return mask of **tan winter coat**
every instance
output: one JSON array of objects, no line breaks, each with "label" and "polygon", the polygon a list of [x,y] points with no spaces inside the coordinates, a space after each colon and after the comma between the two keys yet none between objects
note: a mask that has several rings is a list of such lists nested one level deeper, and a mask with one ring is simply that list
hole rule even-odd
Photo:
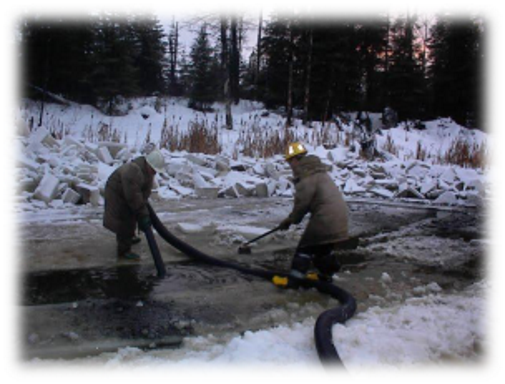
[{"label": "tan winter coat", "polygon": [[113,172],[107,181],[105,188],[105,210],[103,220],[104,227],[117,234],[121,234],[125,236],[133,236],[135,232],[136,224],[139,217],[149,214],[146,204],[147,200],[151,193],[153,185],[153,176],[150,175],[147,168],[147,163],[144,157],[139,157],[121,166]]},{"label": "tan winter coat", "polygon": [[323,244],[334,243],[348,238],[348,209],[341,192],[327,173],[327,169],[317,156],[308,155],[301,158],[294,173],[295,181],[295,198],[293,210],[289,216],[292,223],[296,224],[300,223],[306,214],[310,212],[310,220],[303,234],[298,246],[302,247]]}]

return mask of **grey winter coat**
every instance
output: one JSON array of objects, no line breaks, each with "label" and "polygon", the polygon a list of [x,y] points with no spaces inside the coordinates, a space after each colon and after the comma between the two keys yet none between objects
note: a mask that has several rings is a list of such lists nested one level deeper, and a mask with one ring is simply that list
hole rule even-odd
[{"label": "grey winter coat", "polygon": [[306,214],[310,212],[310,220],[303,234],[298,246],[302,247],[339,242],[348,238],[348,209],[341,192],[327,173],[327,168],[316,155],[308,155],[301,158],[294,173],[295,181],[295,197],[293,210],[289,216],[290,221],[294,224],[300,223]]},{"label": "grey winter coat", "polygon": [[115,233],[125,236],[134,236],[137,220],[141,217],[149,214],[146,203],[151,193],[153,185],[153,176],[148,172],[147,163],[144,157],[139,157],[121,166],[113,172],[107,181],[105,188],[105,210],[103,220],[104,227]]}]

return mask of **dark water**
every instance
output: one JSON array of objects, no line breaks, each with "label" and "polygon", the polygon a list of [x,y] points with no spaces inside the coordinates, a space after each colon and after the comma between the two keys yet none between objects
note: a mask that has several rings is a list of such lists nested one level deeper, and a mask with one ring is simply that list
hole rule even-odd
[{"label": "dark water", "polygon": [[49,271],[26,273],[22,279],[22,293],[21,304],[26,306],[65,303],[87,300],[106,299],[141,300],[148,300],[154,294],[165,292],[172,293],[188,291],[199,289],[211,289],[215,286],[230,284],[242,281],[250,281],[251,277],[243,275],[232,270],[209,266],[204,264],[190,261],[167,265],[167,275],[163,278],[158,278],[152,265],[124,265],[115,267]]},{"label": "dark water", "polygon": [[[59,324],[46,339],[58,342],[59,334],[64,330],[78,333],[81,339],[91,340],[112,338],[127,339],[158,339],[170,336],[192,334],[192,328],[189,321],[195,315],[187,313],[185,306],[179,304],[190,300],[181,300],[177,303],[171,298],[182,291],[183,297],[190,297],[196,289],[205,290],[211,285],[229,284],[242,278],[232,271],[218,270],[194,263],[181,263],[168,266],[166,278],[159,279],[152,265],[125,265],[108,268],[79,269],[62,271],[48,271],[25,274],[22,279],[23,289],[22,304],[28,311],[32,310],[36,313],[47,310],[51,314],[59,314],[55,320],[55,324]],[[25,327],[27,334],[37,323],[37,319],[26,315]]]},{"label": "dark water", "polygon": [[49,271],[32,273],[23,276],[22,283],[23,288],[22,305],[38,305],[64,303],[88,299],[123,298],[139,299],[144,298],[152,291],[156,278],[151,275],[152,268],[147,269],[137,265],[103,268]]}]

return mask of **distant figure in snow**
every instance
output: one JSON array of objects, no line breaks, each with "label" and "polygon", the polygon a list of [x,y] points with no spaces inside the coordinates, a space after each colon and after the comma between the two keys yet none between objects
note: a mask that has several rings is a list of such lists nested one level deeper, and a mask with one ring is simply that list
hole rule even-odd
[{"label": "distant figure in snow", "polygon": [[117,259],[139,260],[141,256],[131,251],[131,246],[141,240],[134,235],[137,224],[140,230],[144,231],[150,227],[151,223],[146,201],[151,195],[155,173],[164,171],[165,165],[163,156],[159,150],[155,149],[146,155],[142,156],[122,165],[111,174],[105,186],[105,208],[103,220],[103,226],[116,234],[117,248]]},{"label": "distant figure in snow", "polygon": [[398,117],[397,113],[393,109],[389,107],[385,107],[382,117],[382,123],[384,128],[387,129],[391,128],[397,125],[398,123]]},{"label": "distant figure in snow", "polygon": [[348,239],[348,209],[341,192],[327,173],[327,168],[316,155],[307,155],[307,149],[300,143],[293,143],[288,146],[285,158],[293,172],[295,188],[294,206],[289,216],[280,223],[280,230],[287,230],[291,225],[300,223],[306,214],[310,212],[310,220],[300,240],[292,261],[290,275],[301,279],[305,278],[312,265],[318,270],[318,280],[330,281],[333,274],[341,268],[334,250],[338,247],[339,243]]},{"label": "distant figure in snow", "polygon": [[366,115],[361,110],[357,115],[355,127],[358,131],[357,136],[358,136],[361,147],[362,154],[369,160],[373,159],[375,152],[375,132],[373,132],[371,120],[367,112]]}]

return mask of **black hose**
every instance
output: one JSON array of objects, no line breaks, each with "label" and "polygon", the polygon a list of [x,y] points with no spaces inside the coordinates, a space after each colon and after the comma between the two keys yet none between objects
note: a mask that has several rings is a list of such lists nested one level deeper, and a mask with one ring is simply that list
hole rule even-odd
[{"label": "black hose", "polygon": [[[333,325],[339,323],[343,323],[353,316],[356,310],[356,301],[348,292],[341,288],[330,283],[306,279],[295,279],[300,286],[307,288],[312,287],[323,293],[328,294],[339,301],[341,305],[337,307],[327,310],[320,314],[316,321],[314,333],[316,349],[321,362],[326,366],[342,365],[341,359],[333,342],[332,331]],[[153,226],[161,237],[170,244],[185,254],[198,260],[216,266],[234,269],[245,274],[252,275],[271,281],[274,276],[287,277],[286,273],[249,268],[236,263],[223,261],[210,256],[202,252],[179,239],[169,232],[161,222],[151,206],[147,204]],[[289,279],[294,279],[290,275]]]},{"label": "black hose", "polygon": [[153,234],[151,227],[149,227],[144,231],[156,268],[158,277],[162,278],[166,276],[166,271],[165,266],[161,257],[160,252]]},{"label": "black hose", "polygon": [[337,363],[342,364],[342,362],[333,341],[332,329],[334,324],[340,323],[344,323],[354,315],[357,306],[354,298],[346,291],[337,286],[330,283],[319,282],[317,287],[318,291],[328,294],[339,301],[342,305],[325,311],[318,316],[314,329],[314,335],[317,352],[320,359],[323,364],[329,365]]},{"label": "black hose", "polygon": [[206,254],[179,239],[166,229],[152,208],[148,203],[148,208],[152,224],[155,229],[161,237],[171,245],[183,253],[200,261],[215,266],[234,269],[240,272],[270,280],[275,276],[287,276],[285,273],[249,268],[236,263],[228,262],[217,259]]}]

